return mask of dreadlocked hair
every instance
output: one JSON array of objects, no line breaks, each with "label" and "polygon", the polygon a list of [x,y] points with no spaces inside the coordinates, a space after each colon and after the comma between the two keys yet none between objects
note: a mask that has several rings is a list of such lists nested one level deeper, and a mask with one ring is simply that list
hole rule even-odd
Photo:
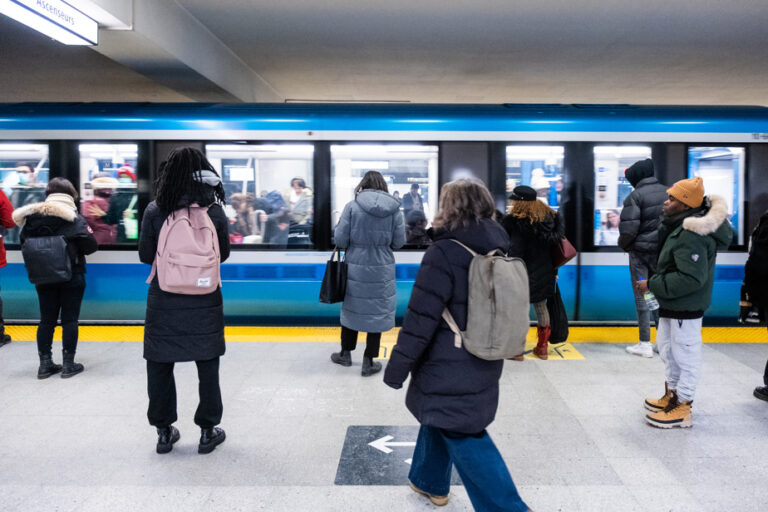
[{"label": "dreadlocked hair", "polygon": [[[202,170],[208,170],[218,175],[215,169],[200,150],[188,147],[173,149],[166,160],[161,163],[158,170],[158,175],[155,181],[156,203],[162,210],[170,212],[178,208],[183,198],[195,199],[207,196],[206,189],[210,185],[205,185],[202,181]],[[222,185],[220,182],[214,189],[214,194],[218,203],[225,204],[225,193]]]},{"label": "dreadlocked hair", "polygon": [[542,222],[548,217],[556,214],[556,212],[543,202],[538,200],[532,201],[513,201],[512,206],[509,211],[509,214],[517,218],[529,220],[530,223],[538,222]]}]

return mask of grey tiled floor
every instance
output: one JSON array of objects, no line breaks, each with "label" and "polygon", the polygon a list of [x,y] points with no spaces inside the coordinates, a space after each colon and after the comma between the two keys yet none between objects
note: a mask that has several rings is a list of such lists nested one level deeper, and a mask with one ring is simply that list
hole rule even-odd
[{"label": "grey tiled floor", "polygon": [[[155,433],[147,424],[144,364],[139,343],[81,343],[79,355],[87,371],[72,379],[35,380],[36,356],[33,343],[15,342],[0,349],[0,509],[4,511],[240,510],[291,511],[402,511],[435,509],[403,486],[342,486],[333,484],[348,425],[416,425],[403,404],[404,392],[388,389],[379,377],[364,379],[359,376],[361,349],[355,353],[353,368],[337,367],[327,360],[335,345],[320,343],[230,343],[221,367],[227,441],[208,457],[196,454],[198,431],[192,421],[196,401],[197,384],[194,364],[177,366],[181,439],[169,456],[154,454]],[[768,404],[752,398],[752,387],[761,383],[768,345],[705,345],[703,377],[694,406],[694,428],[664,432],[643,424],[642,398],[664,391],[661,360],[630,357],[622,344],[580,344],[575,347],[586,357],[583,361],[529,361],[505,366],[498,417],[489,430],[505,459],[524,499],[536,511],[768,511]],[[455,486],[446,511],[472,510],[462,486]]]}]

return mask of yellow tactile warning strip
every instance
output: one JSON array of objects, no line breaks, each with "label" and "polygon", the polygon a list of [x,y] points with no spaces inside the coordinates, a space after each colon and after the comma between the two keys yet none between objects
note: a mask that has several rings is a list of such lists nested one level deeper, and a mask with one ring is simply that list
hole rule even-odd
[{"label": "yellow tactile warning strip", "polygon": [[[231,326],[224,329],[227,342],[269,342],[274,343],[307,342],[339,343],[340,327],[273,327]],[[568,343],[549,346],[549,359],[583,359],[582,355],[574,348],[573,343],[636,343],[638,328],[629,326],[625,327],[571,327]],[[143,340],[143,325],[118,325],[104,326],[82,325],[79,330],[79,341],[104,342],[139,342]],[[703,342],[708,343],[768,343],[768,330],[761,327],[703,327]],[[36,339],[36,325],[6,325],[6,331],[14,340],[31,341]],[[388,358],[395,343],[400,329],[396,328],[382,335],[381,357]],[[529,331],[526,358],[535,358],[529,352],[535,343],[536,331],[534,327]],[[61,341],[61,328],[57,327],[54,336],[55,341]],[[361,333],[359,341],[364,344],[365,335]]]}]

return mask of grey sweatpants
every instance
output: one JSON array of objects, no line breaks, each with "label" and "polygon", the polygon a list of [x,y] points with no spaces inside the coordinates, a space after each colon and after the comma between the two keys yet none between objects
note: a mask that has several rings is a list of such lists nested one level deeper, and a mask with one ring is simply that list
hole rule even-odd
[{"label": "grey sweatpants", "polygon": [[698,382],[700,378],[702,365],[702,318],[692,319],[685,319],[661,318],[657,334],[657,342],[660,356],[665,365],[666,380],[670,389],[675,389],[681,401],[688,401],[693,400]]},{"label": "grey sweatpants", "polygon": [[638,320],[639,336],[639,341],[644,342],[650,342],[651,338],[650,333],[650,322],[652,316],[657,329],[659,324],[658,311],[650,312],[641,292],[636,289],[635,284],[641,276],[647,281],[655,273],[656,265],[656,258],[653,254],[634,252],[629,252],[629,266]]}]

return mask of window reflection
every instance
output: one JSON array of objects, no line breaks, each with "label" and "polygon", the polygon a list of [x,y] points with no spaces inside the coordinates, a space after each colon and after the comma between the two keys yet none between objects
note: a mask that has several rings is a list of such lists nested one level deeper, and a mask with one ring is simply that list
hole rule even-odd
[{"label": "window reflection", "polygon": [[[554,210],[558,210],[561,204],[564,186],[563,181],[563,164],[564,146],[537,146],[509,145],[506,150],[506,191],[508,196],[516,186],[523,185],[530,186],[536,190],[538,199],[546,203]],[[512,202],[508,200],[508,208]]]},{"label": "window reflection", "polygon": [[122,244],[136,244],[138,239],[138,201],[136,181],[136,166],[138,158],[138,145],[133,143],[117,144],[89,144],[79,144],[80,170],[81,213],[89,224],[99,245]]},{"label": "window reflection", "polygon": [[617,246],[619,234],[619,219],[624,200],[634,190],[624,174],[626,169],[636,162],[651,157],[651,148],[647,146],[595,146],[594,152],[595,193],[594,220],[594,246]]},{"label": "window reflection", "polygon": [[[43,201],[45,197],[45,190],[49,177],[48,146],[39,144],[0,144],[0,180],[2,180],[2,189],[10,201],[14,209],[30,204]],[[19,243],[19,228],[8,228],[0,227],[0,235],[4,237],[6,243]]]},{"label": "window reflection", "polygon": [[743,244],[743,226],[744,218],[742,210],[744,191],[744,148],[738,147],[689,147],[689,168],[688,177],[702,177],[706,195],[713,194],[722,196],[727,202],[729,218],[734,232],[734,243]]},{"label": "window reflection", "polygon": [[368,170],[380,171],[387,183],[389,193],[401,201],[401,210],[404,216],[407,245],[424,246],[429,244],[430,240],[426,233],[436,210],[438,193],[437,182],[437,172],[438,146],[407,145],[365,145],[349,144],[331,146],[332,172],[332,222],[335,226],[346,203],[354,199],[354,189]]},{"label": "window reflection", "polygon": [[229,235],[231,244],[258,244],[273,247],[308,247],[312,245],[312,231],[314,212],[312,178],[314,146],[309,144],[247,145],[206,145],[206,153],[209,160],[221,175],[228,202],[225,208],[229,221]]}]

